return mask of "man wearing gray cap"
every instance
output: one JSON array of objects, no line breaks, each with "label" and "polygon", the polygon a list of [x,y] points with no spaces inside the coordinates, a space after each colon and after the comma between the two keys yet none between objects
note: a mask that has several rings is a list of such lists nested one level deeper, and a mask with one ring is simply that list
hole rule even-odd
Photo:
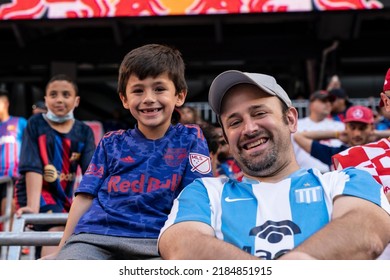
[{"label": "man wearing gray cap", "polygon": [[209,102],[212,109],[218,116],[232,154],[244,172],[243,182],[224,178],[205,178],[196,180],[185,188],[176,200],[166,223],[159,236],[159,250],[163,259],[369,259],[373,259],[380,255],[390,240],[390,206],[380,185],[367,172],[353,168],[323,174],[315,169],[301,169],[296,162],[291,141],[291,134],[297,130],[298,114],[287,94],[274,78],[267,75],[230,70],[222,73],[214,79],[209,92]]}]

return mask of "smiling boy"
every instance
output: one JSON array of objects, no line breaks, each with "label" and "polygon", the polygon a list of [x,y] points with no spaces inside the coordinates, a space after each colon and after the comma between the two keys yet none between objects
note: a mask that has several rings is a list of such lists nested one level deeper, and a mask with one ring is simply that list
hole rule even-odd
[{"label": "smiling boy", "polygon": [[64,234],[58,249],[58,255],[50,256],[60,259],[151,259],[160,257],[157,250],[157,238],[171,208],[174,199],[182,189],[196,178],[211,176],[211,167],[207,143],[199,126],[195,125],[185,126],[181,124],[172,125],[171,120],[174,109],[184,103],[187,92],[187,86],[184,77],[184,63],[179,51],[167,46],[152,44],[134,49],[125,56],[119,69],[118,92],[124,108],[128,109],[137,122],[134,129],[116,131],[107,133],[99,144],[88,169],[84,176],[76,193]]}]

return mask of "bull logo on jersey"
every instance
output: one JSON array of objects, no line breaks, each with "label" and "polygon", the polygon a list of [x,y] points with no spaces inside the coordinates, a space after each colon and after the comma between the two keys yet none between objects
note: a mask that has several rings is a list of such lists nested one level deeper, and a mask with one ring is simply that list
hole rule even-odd
[{"label": "bull logo on jersey", "polygon": [[168,148],[164,157],[163,157],[167,165],[171,167],[176,167],[180,165],[183,161],[183,160],[187,158],[187,150],[184,148]]},{"label": "bull logo on jersey", "polygon": [[56,169],[54,165],[50,164],[49,164],[44,167],[43,178],[46,182],[50,183],[54,182],[58,178],[58,174]]},{"label": "bull logo on jersey", "polygon": [[[289,220],[285,220],[277,222],[268,220],[263,225],[255,227],[251,229],[249,234],[252,236],[256,236],[255,241],[255,246],[254,255],[260,258],[267,259],[273,259],[291,250],[294,246],[294,235],[301,233],[299,226]],[[268,251],[263,249],[269,249]]]},{"label": "bull logo on jersey", "polygon": [[189,161],[192,167],[191,171],[193,172],[196,171],[202,174],[208,174],[211,170],[211,162],[209,157],[201,154],[195,153],[190,153],[189,157]]}]

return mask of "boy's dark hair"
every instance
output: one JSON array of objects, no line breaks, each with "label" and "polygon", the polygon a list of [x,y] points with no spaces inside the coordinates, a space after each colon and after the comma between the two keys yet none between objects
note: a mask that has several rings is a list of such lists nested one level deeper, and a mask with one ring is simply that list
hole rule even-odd
[{"label": "boy's dark hair", "polygon": [[51,83],[55,81],[66,81],[70,83],[71,83],[75,90],[77,96],[78,94],[78,87],[74,80],[67,75],[65,74],[56,74],[58,75],[54,75],[48,82],[46,86],[46,90]]},{"label": "boy's dark hair", "polygon": [[180,51],[172,47],[158,44],[148,44],[132,50],[124,58],[119,68],[118,87],[118,93],[123,96],[126,96],[126,86],[131,75],[134,74],[141,80],[142,80],[148,77],[155,77],[166,72],[175,85],[176,93],[177,94],[182,91],[187,90],[187,85],[185,79],[185,66]]}]

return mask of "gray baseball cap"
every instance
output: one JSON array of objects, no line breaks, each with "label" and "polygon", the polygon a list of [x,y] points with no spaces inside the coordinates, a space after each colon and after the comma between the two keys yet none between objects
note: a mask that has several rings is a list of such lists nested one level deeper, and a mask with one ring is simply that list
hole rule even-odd
[{"label": "gray baseball cap", "polygon": [[208,99],[209,100],[209,104],[213,111],[218,115],[220,115],[222,100],[227,91],[232,87],[236,85],[245,83],[252,84],[258,86],[262,90],[271,95],[279,97],[288,107],[292,107],[292,103],[288,95],[280,85],[276,81],[274,77],[267,75],[263,74],[242,72],[237,70],[228,70],[218,75],[213,81],[210,87]]}]

